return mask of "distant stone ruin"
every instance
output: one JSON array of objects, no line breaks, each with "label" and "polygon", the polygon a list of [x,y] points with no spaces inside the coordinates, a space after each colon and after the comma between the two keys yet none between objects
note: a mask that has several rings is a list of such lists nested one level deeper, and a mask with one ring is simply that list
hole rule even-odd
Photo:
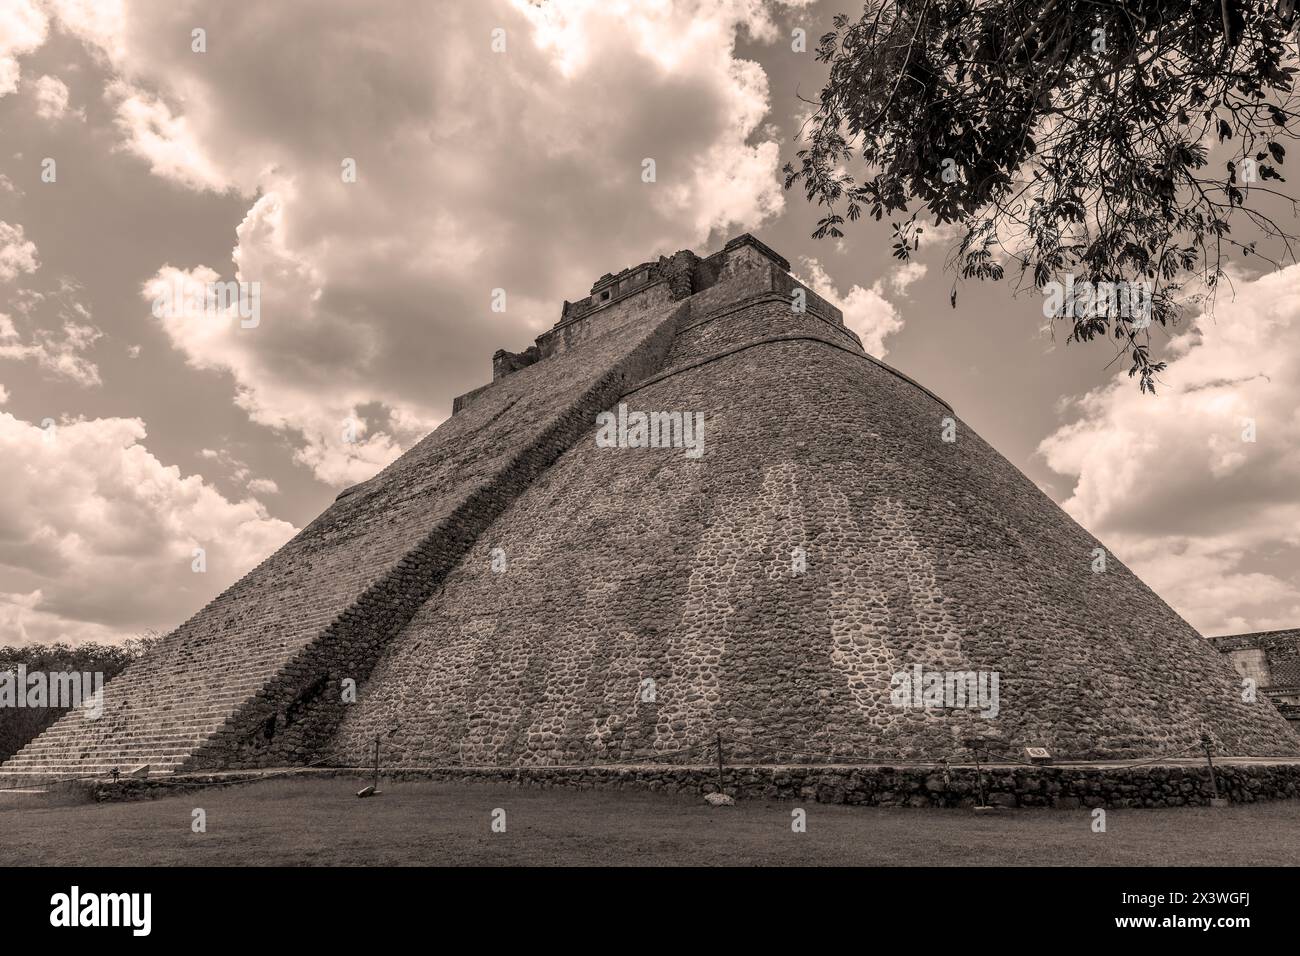
[{"label": "distant stone ruin", "polygon": [[1209,638],[1213,645],[1226,656],[1243,679],[1252,681],[1254,689],[1272,702],[1294,726],[1300,726],[1300,628],[1215,637]]},{"label": "distant stone ruin", "polygon": [[[369,762],[376,739],[384,741],[386,767],[545,767],[699,763],[703,746],[725,734],[729,760],[755,765],[950,759],[972,735],[1008,752],[1044,746],[1058,759],[1152,757],[1196,749],[1204,733],[1220,755],[1297,755],[1300,741],[1267,698],[1244,701],[1237,673],[1212,646],[928,390],[867,354],[838,311],[793,278],[783,257],[747,234],[705,258],[686,250],[604,276],[528,349],[493,355],[493,382],[455,399],[453,416],[376,476],[349,489],[296,536],[106,686],[100,720],[71,712],[4,765],[5,774],[78,776],[149,764],[154,772]],[[649,423],[699,423],[702,455],[650,438]]]}]

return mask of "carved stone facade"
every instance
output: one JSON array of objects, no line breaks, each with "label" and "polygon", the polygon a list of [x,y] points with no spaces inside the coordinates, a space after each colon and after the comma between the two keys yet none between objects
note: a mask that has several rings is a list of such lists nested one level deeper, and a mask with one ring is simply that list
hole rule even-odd
[{"label": "carved stone facade", "polygon": [[1241,677],[1253,681],[1255,690],[1273,702],[1288,720],[1300,725],[1300,628],[1210,638],[1211,643],[1228,658]]}]

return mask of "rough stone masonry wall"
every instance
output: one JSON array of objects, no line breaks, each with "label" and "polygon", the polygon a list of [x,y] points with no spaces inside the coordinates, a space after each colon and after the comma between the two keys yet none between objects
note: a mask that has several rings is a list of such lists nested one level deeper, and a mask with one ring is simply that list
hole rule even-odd
[{"label": "rough stone masonry wall", "polygon": [[[861,352],[861,343],[855,333],[810,307],[807,311],[800,313],[790,311],[788,296],[775,292],[765,292],[734,303],[720,307],[699,318],[700,304],[693,299],[690,324],[679,331],[665,364],[668,370],[719,352],[731,346],[774,334],[807,333]],[[772,309],[758,309],[753,307],[761,303],[775,304],[779,320],[774,319]]]},{"label": "rough stone masonry wall", "polygon": [[675,301],[666,282],[660,281],[638,288],[629,294],[587,314],[579,320],[561,324],[539,337],[538,348],[543,357],[560,355],[582,346],[592,338],[605,334],[608,330],[629,327],[670,307]]},{"label": "rough stone masonry wall", "polygon": [[[1215,794],[1236,804],[1300,797],[1300,763],[1267,765],[1216,765],[1213,785],[1205,767],[1151,766],[1132,768],[1037,767],[983,768],[984,798],[992,806],[1069,809],[1088,808],[1146,808],[1208,805]],[[979,803],[979,785],[974,767],[887,767],[746,766],[725,768],[721,789],[739,799],[771,799],[865,806],[928,808],[970,807]],[[408,778],[587,789],[632,789],[689,794],[718,792],[716,767],[595,767],[451,768],[413,772]],[[385,777],[404,779],[400,770]]]},{"label": "rough stone masonry wall", "polygon": [[[992,806],[1069,809],[1090,808],[1146,808],[1208,805],[1215,794],[1236,804],[1300,797],[1300,763],[1271,765],[1216,765],[1216,780],[1212,786],[1206,768],[1158,766],[1098,769],[1074,767],[1020,768],[995,767],[983,769],[984,797]],[[973,767],[750,767],[726,767],[721,788],[738,799],[779,800],[886,807],[968,807],[978,804],[979,785]],[[428,780],[462,783],[593,790],[643,790],[694,795],[719,791],[715,767],[594,767],[444,768],[383,772],[382,780]],[[248,783],[257,777],[196,775],[182,780],[125,779],[117,783],[97,782],[87,786],[91,799],[102,802],[148,799]],[[308,771],[313,776],[369,777],[366,770]]]},{"label": "rough stone masonry wall", "polygon": [[672,338],[675,304],[653,312],[633,311],[607,317],[603,333],[580,350],[522,370],[481,392],[472,408],[452,418],[375,477],[351,489],[283,547],[167,637],[162,646],[106,685],[104,717],[90,722],[77,711],[57,723],[4,765],[6,771],[94,772],[149,761],[155,770],[220,765],[235,759],[257,762],[299,759],[326,710],[322,701],[338,699],[341,676],[363,681],[383,644],[418,606],[438,577],[474,544],[483,529],[535,474],[545,468],[609,398],[658,367]]},{"label": "rough stone masonry wall", "polygon": [[[1112,556],[1103,575],[1090,570],[1097,542],[963,423],[951,445],[940,438],[950,409],[921,388],[844,344],[835,333],[792,329],[788,301],[761,296],[720,323],[701,323],[698,294],[672,356],[693,356],[681,371],[662,373],[623,397],[631,409],[704,412],[706,451],[698,461],[675,449],[598,449],[589,430],[490,527],[483,543],[502,548],[510,563],[501,574],[478,552],[454,569],[393,644],[338,731],[332,758],[363,765],[377,735],[394,761],[405,766],[694,763],[719,729],[737,763],[797,763],[819,758],[851,763],[955,757],[966,734],[995,735],[999,753],[1046,745],[1058,759],[1155,756],[1195,747],[1208,732],[1218,753],[1296,755],[1300,742],[1266,701],[1243,703],[1233,673],[1217,652]],[[928,669],[998,671],[1001,711],[989,721],[970,711],[903,710],[890,704],[890,677],[917,663]],[[730,323],[744,340],[700,356],[692,337],[715,336]],[[796,547],[807,552],[806,572],[791,565]],[[767,341],[744,348],[765,327]]]}]

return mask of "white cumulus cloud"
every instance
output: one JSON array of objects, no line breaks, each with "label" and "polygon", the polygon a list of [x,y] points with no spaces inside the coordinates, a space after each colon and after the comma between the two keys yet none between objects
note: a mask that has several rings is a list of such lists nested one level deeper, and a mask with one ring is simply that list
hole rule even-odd
[{"label": "white cumulus cloud", "polygon": [[1047,437],[1038,449],[1052,469],[1075,480],[1064,506],[1202,632],[1209,634],[1300,625],[1300,584],[1293,572],[1300,543],[1300,284],[1300,266],[1293,266],[1250,281],[1237,281],[1235,301],[1223,294],[1212,317],[1201,316],[1171,342],[1172,359],[1157,397],[1141,395],[1126,374],[1073,403],[1079,417]]},{"label": "white cumulus cloud", "polygon": [[0,98],[17,90],[21,74],[18,58],[36,49],[44,43],[48,30],[48,19],[35,0],[5,0],[0,5]]},{"label": "white cumulus cloud", "polygon": [[56,76],[42,75],[31,84],[36,106],[36,113],[40,118],[56,121],[68,115],[74,115],[84,119],[82,111],[69,109],[69,90],[66,84]]},{"label": "white cumulus cloud", "polygon": [[[9,643],[124,639],[150,627],[168,631],[290,537],[295,529],[286,522],[271,517],[257,500],[230,501],[198,475],[182,476],[178,468],[162,464],[145,446],[146,429],[139,419],[113,418],[34,424],[0,412],[0,456],[6,463],[6,507],[0,511],[0,639]],[[194,548],[205,548],[207,573],[192,571]]]},{"label": "white cumulus cloud", "polygon": [[[169,320],[163,329],[193,367],[230,375],[237,400],[253,420],[286,433],[302,463],[329,485],[349,484],[372,473],[447,415],[447,394],[482,385],[497,347],[520,348],[558,319],[561,299],[581,297],[601,273],[754,228],[783,209],[778,146],[764,122],[770,96],[764,70],[735,54],[740,35],[780,42],[768,5],[754,0],[641,4],[612,2],[425,4],[277,0],[249,18],[238,8],[185,0],[149,6],[63,2],[55,5],[62,28],[86,41],[114,74],[104,94],[115,110],[122,148],[140,157],[156,175],[193,190],[233,190],[251,203],[232,258],[237,278],[261,284],[263,324],[255,331]],[[230,263],[162,262],[154,278],[230,274]],[[191,53],[188,31],[200,22],[207,31],[207,53]],[[502,315],[487,308],[492,288],[507,289],[509,310]],[[492,51],[492,30],[505,30],[505,52]],[[356,165],[355,183],[341,175],[348,160]],[[654,161],[654,181],[643,181],[646,159]]]},{"label": "white cumulus cloud", "polygon": [[814,258],[803,258],[802,263],[807,275],[797,278],[820,296],[841,309],[846,326],[858,335],[866,352],[882,360],[889,353],[883,339],[901,330],[903,323],[897,309],[884,295],[884,284],[880,279],[867,288],[854,284],[846,294],[841,294],[820,262]]},{"label": "white cumulus cloud", "polygon": [[80,285],[64,276],[57,290],[44,294],[28,289],[19,290],[12,299],[18,318],[0,312],[0,359],[35,362],[42,370],[58,378],[65,378],[83,386],[101,385],[99,368],[88,354],[104,335],[94,323],[92,314],[79,299]]},{"label": "white cumulus cloud", "polygon": [[0,221],[0,282],[8,282],[21,274],[34,272],[40,267],[36,243],[26,239],[22,225]]},{"label": "white cumulus cloud", "polygon": [[892,289],[897,293],[906,294],[908,289],[911,285],[925,276],[928,270],[927,265],[914,261],[899,264],[890,275],[889,282]]}]

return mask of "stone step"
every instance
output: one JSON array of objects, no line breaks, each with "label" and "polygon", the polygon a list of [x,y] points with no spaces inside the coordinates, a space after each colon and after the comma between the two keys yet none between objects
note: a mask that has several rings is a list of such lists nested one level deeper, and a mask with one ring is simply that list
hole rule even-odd
[{"label": "stone step", "polygon": [[123,712],[107,712],[98,719],[89,719],[82,714],[71,713],[52,724],[50,730],[73,728],[80,732],[98,727],[120,726],[123,722],[152,722],[160,724],[203,720],[226,716],[243,703],[239,702],[214,706],[206,704],[197,704],[185,710],[174,710]]},{"label": "stone step", "polygon": [[7,767],[0,771],[0,780],[6,776],[15,777],[27,777],[41,773],[64,775],[107,775],[116,767],[125,777],[134,768],[143,765],[150,766],[150,774],[173,771],[182,764],[183,760],[171,757],[143,755],[132,755],[126,759],[110,761],[106,760],[91,762],[48,762],[12,769]]},{"label": "stone step", "polygon": [[79,775],[148,763],[160,767],[178,767],[215,734],[238,707],[231,703],[214,706],[211,700],[198,703],[187,713],[140,714],[137,719],[104,718],[100,722],[75,719],[58,722],[7,761],[0,770],[28,774],[42,772]]},{"label": "stone step", "polygon": [[172,727],[189,724],[196,726],[214,719],[223,719],[233,711],[235,707],[222,707],[213,709],[197,709],[183,713],[166,712],[152,715],[142,714],[138,716],[123,714],[107,715],[96,720],[87,719],[78,715],[78,719],[57,722],[51,726],[50,731],[68,732],[72,730],[78,733],[94,732],[96,728],[115,728],[122,729],[124,725],[134,723],[143,726],[147,723],[159,727]]},{"label": "stone step", "polygon": [[128,745],[105,743],[107,744],[55,749],[17,755],[5,764],[6,769],[14,765],[55,759],[82,760],[104,754],[139,753],[157,753],[173,755],[188,755],[196,749],[198,744],[186,742],[171,744],[152,744],[133,747]]},{"label": "stone step", "polygon": [[207,739],[215,732],[188,731],[184,733],[165,734],[160,732],[144,733],[133,735],[113,735],[95,736],[85,735],[33,742],[19,752],[28,754],[73,749],[85,749],[89,747],[99,747],[110,741],[124,747],[128,746],[134,749],[149,745],[168,746],[191,746],[202,742]]},{"label": "stone step", "polygon": [[64,772],[88,773],[107,772],[115,768],[126,774],[133,768],[143,765],[162,768],[177,767],[188,759],[187,755],[145,753],[115,755],[107,754],[86,760],[61,760],[55,759],[17,764],[5,767],[5,772],[16,774],[59,771]]},{"label": "stone step", "polygon": [[63,733],[40,738],[24,747],[21,752],[36,753],[52,749],[60,749],[72,746],[96,745],[108,739],[123,744],[142,745],[152,743],[182,743],[195,744],[207,739],[220,728],[223,721],[214,720],[188,727],[171,729],[155,728],[115,734],[110,727],[98,733]]},{"label": "stone step", "polygon": [[[168,752],[160,750],[140,750],[134,751],[121,750],[117,751],[106,751],[83,758],[78,755],[53,755],[37,760],[23,762],[22,766],[40,765],[86,765],[105,764],[118,765],[127,764],[131,767],[149,763],[154,759],[166,762],[179,762],[187,759],[187,753]],[[14,771],[17,765],[8,762],[1,771]]]},{"label": "stone step", "polygon": [[132,701],[130,706],[119,705],[115,706],[107,700],[102,713],[98,718],[88,718],[84,710],[72,710],[60,717],[60,721],[70,717],[79,717],[88,724],[100,723],[123,719],[173,719],[177,717],[203,716],[235,709],[255,695],[242,695],[235,696],[197,699],[193,698],[184,702],[162,702]]},{"label": "stone step", "polygon": [[154,730],[167,733],[183,733],[190,729],[197,733],[214,722],[222,722],[233,712],[234,708],[223,708],[210,711],[197,711],[182,715],[167,715],[150,719],[143,715],[136,721],[120,715],[93,720],[76,720],[55,724],[46,732],[56,735],[64,734],[125,733],[135,730]]},{"label": "stone step", "polygon": [[116,741],[109,738],[91,741],[70,741],[60,746],[45,746],[22,751],[12,757],[10,762],[21,760],[29,761],[47,759],[53,757],[83,757],[93,754],[105,752],[139,752],[149,750],[189,753],[200,747],[207,738],[196,740],[185,738],[157,739],[134,741]]},{"label": "stone step", "polygon": [[85,775],[89,776],[110,775],[113,769],[118,769],[123,776],[128,775],[133,768],[146,764],[150,766],[150,773],[172,772],[182,765],[183,761],[169,758],[139,759],[133,757],[129,760],[117,761],[100,761],[92,763],[43,763],[11,769],[6,769],[3,773],[15,778],[39,775],[59,775],[64,776]]},{"label": "stone step", "polygon": [[132,694],[124,698],[114,696],[106,691],[104,701],[104,710],[106,714],[121,710],[151,711],[160,709],[165,706],[169,709],[192,704],[198,701],[208,704],[239,702],[257,694],[260,688],[252,687],[247,689],[234,689],[217,693],[198,688],[189,689],[174,695],[140,695]]},{"label": "stone step", "polygon": [[[132,768],[140,765],[137,761],[129,764],[123,763],[76,763],[69,765],[62,763],[49,763],[41,766],[27,767],[14,771],[0,771],[0,787],[8,786],[9,780],[13,780],[13,787],[39,786],[39,779],[101,778],[112,779],[114,766],[121,771],[121,777],[128,777]],[[182,766],[179,762],[149,764],[149,777],[169,777]]]},{"label": "stone step", "polygon": [[[211,667],[192,677],[181,677],[174,673],[163,673],[147,675],[132,675],[130,680],[116,679],[105,685],[105,695],[143,688],[160,695],[175,691],[202,689],[255,687],[265,683],[274,674],[271,667],[262,668],[255,662],[245,662],[238,659],[222,662],[212,662]],[[213,679],[212,674],[221,674],[222,669],[232,672],[229,680]],[[246,665],[248,670],[235,670]]]}]

